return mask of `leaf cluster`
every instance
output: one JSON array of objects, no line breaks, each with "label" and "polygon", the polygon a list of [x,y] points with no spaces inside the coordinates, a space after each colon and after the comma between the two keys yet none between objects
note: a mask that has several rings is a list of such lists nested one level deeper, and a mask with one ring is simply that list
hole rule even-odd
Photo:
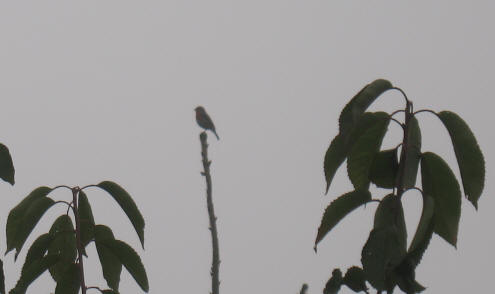
[{"label": "leaf cluster", "polygon": [[[414,112],[412,103],[401,89],[395,87],[387,80],[379,79],[369,84],[353,97],[342,111],[339,120],[339,133],[331,142],[324,158],[324,172],[328,190],[338,168],[346,161],[348,176],[355,189],[340,196],[331,202],[324,212],[315,242],[315,247],[341,220],[355,209],[372,201],[379,201],[372,229],[361,253],[362,267],[351,267],[343,278],[339,269],[335,269],[323,293],[337,293],[342,285],[346,285],[356,292],[367,291],[366,282],[379,291],[386,291],[391,294],[396,286],[406,293],[418,293],[426,289],[415,280],[415,271],[433,235],[436,234],[455,247],[457,243],[457,237],[461,206],[461,190],[458,180],[449,165],[436,153],[422,151],[421,132],[417,117],[418,113],[427,112],[437,116],[449,133],[460,172],[464,194],[476,209],[484,186],[485,172],[484,159],[475,137],[469,127],[457,114],[447,111],[435,112],[431,110],[422,110]],[[422,193],[423,207],[421,217],[411,243],[407,245],[407,233],[401,199],[412,188]],[[405,109],[388,114],[383,112],[366,112],[367,108],[382,94],[390,90],[397,90],[404,96],[406,103]],[[392,120],[400,125],[404,131],[403,140],[396,148],[382,150],[382,141]],[[370,190],[370,184],[392,191],[379,199],[373,199]],[[392,116],[399,113],[404,113],[404,120],[400,122]],[[418,172],[421,174],[421,187],[416,186]]]},{"label": "leaf cluster", "polygon": [[[7,221],[7,253],[15,249],[15,258],[17,258],[30,234],[48,209],[59,202],[68,205],[67,213],[59,216],[53,223],[48,233],[42,234],[33,242],[28,250],[22,269],[20,278],[9,294],[21,294],[26,292],[31,283],[47,270],[57,284],[55,290],[55,294],[77,294],[82,286],[87,288],[82,280],[84,276],[83,267],[83,259],[86,255],[86,247],[94,241],[102,269],[103,275],[109,289],[100,291],[104,293],[118,293],[122,267],[125,267],[143,291],[148,292],[149,288],[146,272],[139,256],[134,249],[126,243],[115,238],[111,229],[107,226],[95,223],[91,206],[87,196],[83,189],[91,187],[97,187],[107,192],[119,205],[128,217],[136,232],[144,248],[144,220],[133,199],[124,189],[114,182],[105,181],[95,185],[91,185],[84,188],[60,186],[55,188],[41,187],[34,190],[10,211]],[[50,192],[58,188],[69,188],[73,194],[73,202],[56,201],[49,197]],[[68,213],[72,211],[73,219]]]}]

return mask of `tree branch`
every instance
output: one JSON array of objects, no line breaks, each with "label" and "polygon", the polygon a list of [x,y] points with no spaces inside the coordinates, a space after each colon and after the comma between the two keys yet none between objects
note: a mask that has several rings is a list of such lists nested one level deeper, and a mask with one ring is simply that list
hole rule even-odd
[{"label": "tree branch", "polygon": [[210,167],[211,161],[208,160],[208,155],[207,150],[208,146],[207,141],[207,135],[205,131],[200,134],[201,149],[202,161],[204,170],[201,174],[205,177],[207,188],[206,186],[207,208],[209,217],[210,229],[212,240],[212,264],[211,268],[212,286],[212,294],[219,294],[219,287],[220,283],[219,278],[219,267],[220,263],[219,252],[219,248],[218,235],[216,223],[216,217],[214,211],[214,207],[212,197],[212,182],[210,172]]}]

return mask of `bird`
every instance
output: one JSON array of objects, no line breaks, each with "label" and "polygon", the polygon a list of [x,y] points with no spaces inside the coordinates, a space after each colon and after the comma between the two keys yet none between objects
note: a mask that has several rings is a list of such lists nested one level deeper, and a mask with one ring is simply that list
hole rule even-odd
[{"label": "bird", "polygon": [[206,130],[210,130],[214,133],[217,138],[217,140],[219,140],[219,136],[216,132],[213,122],[210,117],[202,106],[198,106],[195,108],[196,114],[196,120],[198,125],[202,128]]}]

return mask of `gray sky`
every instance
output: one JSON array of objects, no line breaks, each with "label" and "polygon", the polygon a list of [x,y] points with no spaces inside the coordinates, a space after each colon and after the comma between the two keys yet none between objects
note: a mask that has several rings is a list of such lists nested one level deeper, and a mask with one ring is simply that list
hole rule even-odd
[{"label": "gray sky", "polygon": [[[0,2],[0,98],[0,141],[10,148],[16,169],[16,187],[0,184],[2,199],[0,225],[3,232],[8,211],[38,185],[85,185],[113,179],[131,193],[146,218],[145,251],[140,250],[138,239],[125,215],[104,193],[94,190],[88,192],[96,222],[113,226],[116,237],[134,246],[142,257],[148,273],[151,293],[209,293],[211,249],[200,159],[199,129],[194,120],[194,106],[204,105],[216,123],[221,142],[209,135],[215,202],[220,236],[222,293],[297,293],[304,281],[309,284],[309,293],[320,293],[333,268],[359,265],[361,248],[367,238],[375,206],[356,210],[320,243],[318,255],[311,250],[324,209],[333,198],[352,189],[341,167],[329,194],[325,196],[322,163],[325,150],[337,131],[338,114],[347,101],[365,84],[377,78],[386,78],[405,90],[417,109],[453,110],[466,120],[477,137],[487,161],[487,183],[477,211],[464,200],[457,251],[436,236],[417,271],[417,279],[428,288],[427,293],[486,293],[492,290],[495,239],[492,228],[494,203],[490,169],[495,142],[492,138],[495,35],[494,4],[489,1],[286,1],[267,0],[241,1],[46,1]],[[448,135],[439,122],[426,114],[418,118],[423,129],[424,151],[440,152],[459,175]],[[421,199],[413,193],[404,201],[410,240],[420,215]],[[93,247],[86,270],[89,285],[105,286]],[[390,111],[404,106],[398,93],[387,93],[371,108]],[[25,252],[14,265],[12,253],[5,258],[8,290],[16,283]],[[55,288],[47,273],[30,288],[29,293],[47,293]],[[46,231],[63,208],[59,206],[43,218],[43,222],[27,241]],[[137,285],[124,269],[121,286],[122,293],[140,293]],[[399,129],[392,126],[384,147],[395,146],[399,139]],[[52,196],[61,199],[71,194],[59,192]],[[384,191],[375,191],[374,196],[384,195]],[[6,249],[3,236],[0,249]]]}]

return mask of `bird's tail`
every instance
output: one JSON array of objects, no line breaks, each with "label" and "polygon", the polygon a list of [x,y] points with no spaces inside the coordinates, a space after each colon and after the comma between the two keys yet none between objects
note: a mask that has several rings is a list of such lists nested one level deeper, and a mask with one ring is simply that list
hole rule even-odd
[{"label": "bird's tail", "polygon": [[220,141],[218,134],[217,135],[216,130],[212,130],[215,135],[218,141],[219,139]]}]

